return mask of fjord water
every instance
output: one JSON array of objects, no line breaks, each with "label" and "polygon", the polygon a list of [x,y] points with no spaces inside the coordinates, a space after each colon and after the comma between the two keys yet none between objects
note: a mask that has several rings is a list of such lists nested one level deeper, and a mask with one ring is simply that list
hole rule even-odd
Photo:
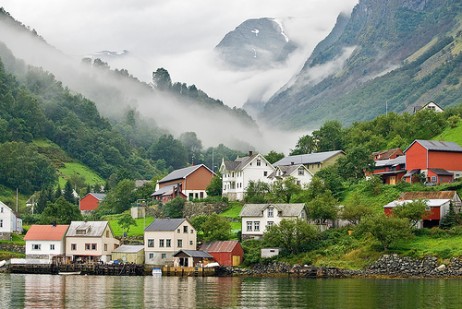
[{"label": "fjord water", "polygon": [[14,274],[0,274],[0,308],[352,308],[462,308],[462,279],[421,279],[417,280],[391,279],[325,279],[273,278],[201,277],[195,278],[167,277],[157,278],[149,276],[141,277],[91,276],[28,275]]}]

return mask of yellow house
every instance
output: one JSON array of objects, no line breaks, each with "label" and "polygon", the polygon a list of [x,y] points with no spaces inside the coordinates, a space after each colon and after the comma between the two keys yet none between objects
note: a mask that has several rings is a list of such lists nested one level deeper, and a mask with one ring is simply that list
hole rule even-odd
[{"label": "yellow house", "polygon": [[112,259],[115,260],[123,261],[125,263],[144,264],[144,246],[142,245],[122,245],[116,249],[112,252]]},{"label": "yellow house", "polygon": [[321,152],[315,153],[298,155],[288,156],[272,164],[276,167],[281,166],[288,166],[292,165],[303,164],[313,175],[320,170],[325,167],[332,165],[341,157],[346,154],[341,150],[337,150],[333,151]]},{"label": "yellow house", "polygon": [[111,254],[119,245],[119,240],[113,237],[113,233],[107,221],[72,221],[66,234],[65,254],[71,261],[78,262],[80,261],[85,262],[91,261],[96,262],[100,261],[107,262],[111,260]]}]

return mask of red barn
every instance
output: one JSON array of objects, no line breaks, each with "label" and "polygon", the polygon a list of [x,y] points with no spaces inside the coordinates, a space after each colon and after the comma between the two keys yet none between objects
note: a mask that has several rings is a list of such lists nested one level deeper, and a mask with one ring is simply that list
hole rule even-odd
[{"label": "red barn", "polygon": [[215,261],[219,263],[222,266],[239,266],[243,259],[244,252],[242,247],[240,243],[236,240],[232,240],[230,241],[215,241],[210,243],[206,243],[201,246],[200,250],[207,252],[214,257]]},{"label": "red barn", "polygon": [[462,147],[453,142],[436,141],[428,140],[415,140],[404,152],[406,155],[406,167],[407,173],[402,177],[408,182],[413,182],[413,176],[420,173],[424,174],[426,179],[426,183],[436,184],[450,182],[456,178],[462,177]]},{"label": "red barn", "polygon": [[82,214],[83,213],[84,213],[96,210],[98,208],[99,204],[106,196],[106,194],[100,193],[89,193],[79,201],[79,208]]}]

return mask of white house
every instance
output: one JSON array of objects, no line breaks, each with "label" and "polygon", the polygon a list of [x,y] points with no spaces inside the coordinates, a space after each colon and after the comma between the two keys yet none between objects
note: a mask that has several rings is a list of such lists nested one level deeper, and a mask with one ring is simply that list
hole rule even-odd
[{"label": "white house", "polygon": [[46,260],[49,264],[55,256],[63,256],[65,253],[65,236],[68,229],[69,225],[31,225],[24,238],[26,244],[25,247],[26,259],[35,259]]},{"label": "white house", "polygon": [[294,164],[287,166],[277,166],[272,174],[270,174],[269,179],[274,180],[283,180],[289,177],[293,177],[297,184],[301,186],[302,188],[308,185],[311,181],[313,176],[311,172],[307,168],[304,164]]},{"label": "white house", "polygon": [[16,216],[12,209],[2,202],[0,200],[0,239],[10,239],[11,233],[22,233],[22,220]]},{"label": "white house", "polygon": [[250,239],[254,238],[256,239],[261,238],[268,227],[270,226],[279,224],[283,219],[300,219],[307,220],[307,215],[304,203],[299,203],[295,204],[245,204],[241,211],[240,215],[242,224],[242,239]]},{"label": "white house", "polygon": [[275,166],[287,166],[299,164],[303,164],[313,175],[323,168],[331,165],[335,164],[337,160],[341,157],[345,156],[345,153],[341,150],[337,150],[333,151],[330,151],[314,153],[297,155],[288,156],[278,161],[273,164]]},{"label": "white house", "polygon": [[180,218],[178,219],[157,219],[148,226],[144,232],[144,240],[145,264],[156,265],[164,265],[170,263],[173,265],[174,258],[174,254],[181,250],[196,250],[196,241],[197,236],[196,231],[192,225],[187,219]]},{"label": "white house", "polygon": [[431,110],[437,112],[443,112],[444,110],[439,105],[432,101],[429,102],[421,106],[414,106],[414,113],[415,113],[421,110]]},{"label": "white house", "polygon": [[223,160],[220,168],[220,172],[222,175],[223,184],[222,189],[222,195],[230,200],[242,200],[246,191],[250,181],[255,181],[253,182],[261,181],[266,183],[270,183],[271,179],[267,177],[275,171],[273,165],[266,160],[263,155],[249,152],[249,156],[238,158],[234,161],[227,161]]}]

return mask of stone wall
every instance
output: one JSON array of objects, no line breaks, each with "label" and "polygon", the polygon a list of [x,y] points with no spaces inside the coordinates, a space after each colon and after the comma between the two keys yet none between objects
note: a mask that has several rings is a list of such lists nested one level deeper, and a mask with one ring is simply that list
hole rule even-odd
[{"label": "stone wall", "polygon": [[188,218],[198,215],[210,215],[210,214],[223,212],[228,206],[228,204],[224,203],[198,203],[186,202],[184,208],[184,216]]},{"label": "stone wall", "polygon": [[25,253],[25,246],[23,245],[19,245],[11,243],[0,243],[0,251],[14,252],[19,253]]}]

